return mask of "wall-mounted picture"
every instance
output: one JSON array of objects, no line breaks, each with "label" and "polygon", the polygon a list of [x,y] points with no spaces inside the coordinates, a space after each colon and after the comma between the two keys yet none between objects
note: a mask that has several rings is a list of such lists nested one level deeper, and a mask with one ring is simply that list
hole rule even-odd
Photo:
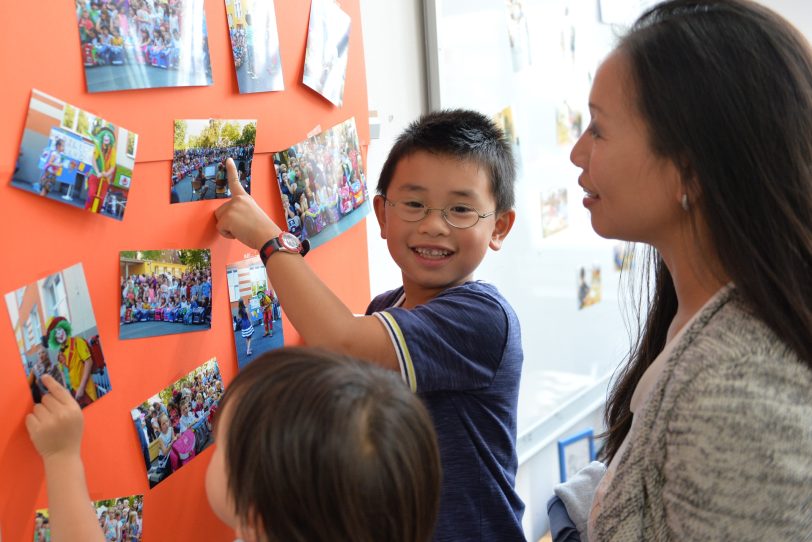
[{"label": "wall-mounted picture", "polygon": [[51,200],[120,220],[123,218],[129,196],[138,142],[137,135],[104,119],[37,90],[32,90],[28,113],[16,164],[10,185]]},{"label": "wall-mounted picture", "polygon": [[228,188],[225,164],[226,159],[231,157],[237,166],[240,182],[247,192],[251,192],[251,168],[253,159],[257,122],[252,120],[193,119],[193,120],[174,120],[174,151],[170,192],[170,203],[180,203],[194,201],[229,198],[231,194]]},{"label": "wall-mounted picture", "polygon": [[130,412],[136,429],[145,463],[150,489],[184,466],[213,442],[212,423],[224,389],[216,357],[211,359],[146,400]]},{"label": "wall-mounted picture", "polygon": [[238,364],[240,369],[253,359],[265,352],[284,346],[284,332],[282,326],[282,314],[278,298],[267,276],[265,267],[258,256],[255,256],[227,265],[227,276],[232,325]]},{"label": "wall-mounted picture", "polygon": [[351,19],[333,0],[312,0],[305,57],[303,83],[317,92],[336,106],[342,106],[346,75]]},{"label": "wall-mounted picture", "polygon": [[211,270],[211,257],[209,249],[189,249],[185,250],[160,250],[120,251],[120,339],[132,339],[207,330],[211,328],[211,303],[212,293]]},{"label": "wall-mounted picture", "polygon": [[516,133],[513,117],[512,106],[507,106],[493,117],[494,122],[501,128],[507,140],[514,146],[519,146],[519,139]]},{"label": "wall-mounted picture", "polygon": [[561,146],[570,146],[574,144],[582,134],[582,116],[581,112],[571,107],[567,100],[563,100],[556,109],[556,135],[557,143]]},{"label": "wall-mounted picture", "polygon": [[580,470],[596,459],[593,433],[593,429],[587,429],[583,431],[564,439],[558,441],[559,470],[561,483],[565,482]]},{"label": "wall-mounted picture", "polygon": [[94,92],[165,87],[212,85],[212,80],[204,4],[204,0],[163,1],[143,0],[77,0],[76,4],[81,54],[88,92]]},{"label": "wall-mounted picture", "polygon": [[635,252],[633,243],[619,243],[613,246],[613,262],[615,271],[625,271],[630,270],[634,262]]},{"label": "wall-mounted picture", "polygon": [[513,68],[516,73],[531,65],[530,39],[527,19],[522,0],[506,0],[506,5],[508,16],[508,32]]},{"label": "wall-mounted picture", "polygon": [[546,191],[541,194],[541,205],[542,233],[543,237],[547,237],[564,229],[569,225],[567,191],[566,187],[557,189]]},{"label": "wall-mounted picture", "polygon": [[[140,542],[142,538],[142,519],[143,495],[133,495],[126,497],[95,501],[91,503],[106,540],[122,542]],[[51,540],[49,509],[38,509],[35,514],[34,542],[47,542]]]},{"label": "wall-mounted picture", "polygon": [[314,136],[286,150],[274,154],[274,163],[283,207],[289,231],[303,240],[309,239],[311,250],[344,232],[364,218],[371,208],[367,191],[366,179],[354,117],[346,121]]},{"label": "wall-mounted picture", "polygon": [[108,393],[112,389],[82,265],[77,264],[31,283],[5,295],[5,299],[23,368],[34,401],[38,403],[47,391],[41,380],[43,375],[49,374],[69,390],[82,408],[86,407]]},{"label": "wall-mounted picture", "polygon": [[599,265],[593,265],[590,272],[587,272],[587,268],[582,266],[578,271],[577,291],[578,309],[580,310],[600,302],[602,298],[602,292],[601,269]]},{"label": "wall-mounted picture", "polygon": [[249,93],[284,90],[284,85],[276,20],[273,0],[225,0],[234,63],[240,93]]}]

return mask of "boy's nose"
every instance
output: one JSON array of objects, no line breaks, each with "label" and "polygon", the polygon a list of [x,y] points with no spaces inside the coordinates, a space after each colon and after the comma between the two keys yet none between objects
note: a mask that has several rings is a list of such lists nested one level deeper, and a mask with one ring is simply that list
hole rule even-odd
[{"label": "boy's nose", "polygon": [[443,216],[443,211],[440,209],[430,209],[425,217],[419,222],[419,232],[431,235],[440,235],[447,234],[451,226],[448,224]]}]

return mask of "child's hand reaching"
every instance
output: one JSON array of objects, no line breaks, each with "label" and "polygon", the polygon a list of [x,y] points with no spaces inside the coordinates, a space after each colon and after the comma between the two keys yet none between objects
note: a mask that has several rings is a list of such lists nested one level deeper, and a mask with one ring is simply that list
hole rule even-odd
[{"label": "child's hand reaching", "polygon": [[26,416],[25,423],[31,439],[35,447],[44,460],[58,456],[79,456],[83,426],[83,417],[81,409],[71,393],[48,374],[42,376],[42,381],[50,393],[43,396],[42,402],[35,405],[33,411]]}]

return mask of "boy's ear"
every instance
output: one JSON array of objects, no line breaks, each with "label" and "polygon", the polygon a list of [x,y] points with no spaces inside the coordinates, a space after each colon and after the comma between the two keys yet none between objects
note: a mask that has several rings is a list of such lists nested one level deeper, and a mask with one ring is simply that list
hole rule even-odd
[{"label": "boy's ear", "polygon": [[375,213],[381,232],[381,238],[386,240],[385,225],[385,208],[386,202],[383,196],[377,194],[373,199],[373,205]]},{"label": "boy's ear", "polygon": [[500,249],[503,241],[513,226],[516,217],[515,210],[511,209],[497,214],[489,245],[492,250],[496,251]]}]

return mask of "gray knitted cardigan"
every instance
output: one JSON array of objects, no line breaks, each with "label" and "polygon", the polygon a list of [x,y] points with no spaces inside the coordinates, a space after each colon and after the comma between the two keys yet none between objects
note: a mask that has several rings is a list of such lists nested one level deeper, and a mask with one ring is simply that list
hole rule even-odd
[{"label": "gray knitted cardigan", "polygon": [[812,541],[812,372],[761,321],[749,314],[732,287],[707,306],[695,319],[673,351],[638,420],[612,480],[606,489],[602,508],[593,521],[590,542],[613,541]]}]

